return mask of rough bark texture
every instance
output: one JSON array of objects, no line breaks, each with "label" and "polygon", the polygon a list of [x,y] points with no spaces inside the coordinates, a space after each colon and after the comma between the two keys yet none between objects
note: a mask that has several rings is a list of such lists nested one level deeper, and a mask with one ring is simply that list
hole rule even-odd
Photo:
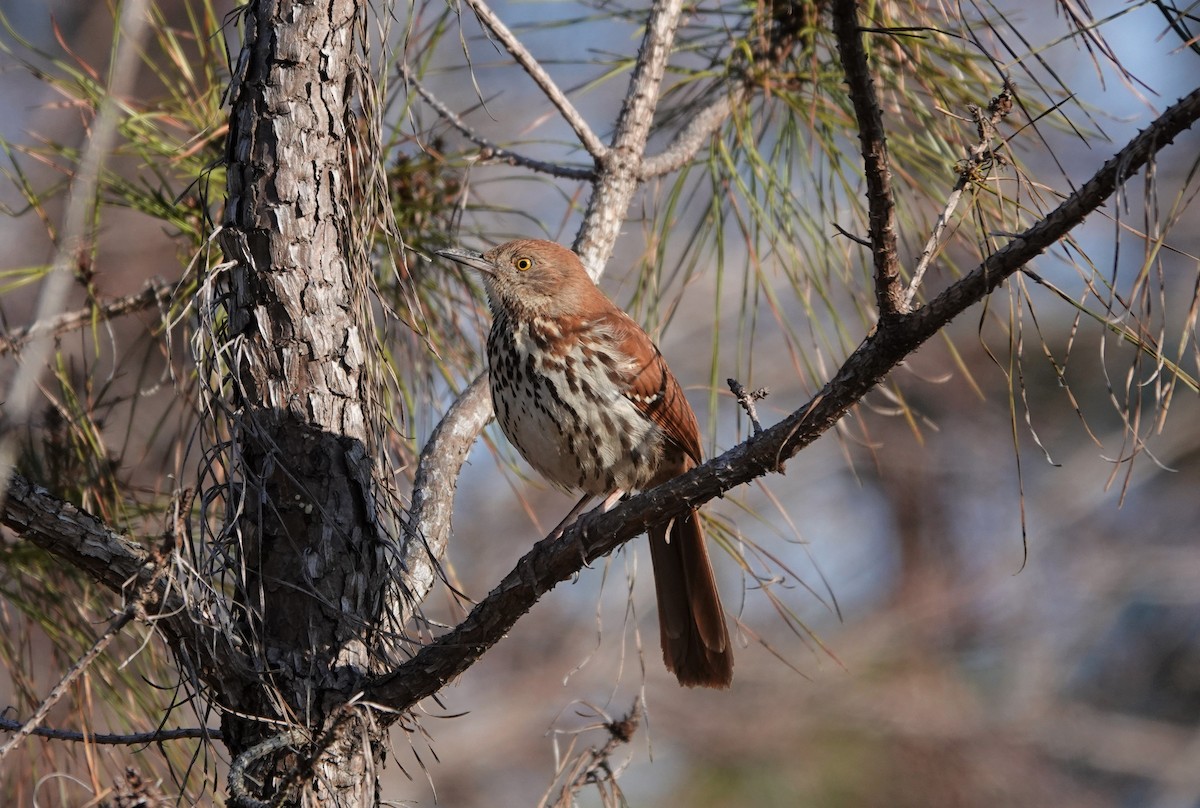
[{"label": "rough bark texture", "polygon": [[[365,404],[376,400],[364,350],[372,329],[365,300],[367,268],[346,200],[353,197],[350,143],[363,9],[356,0],[258,0],[244,11],[245,40],[234,81],[229,142],[228,201],[222,238],[227,257],[232,263],[228,308],[233,427],[242,497],[233,540],[246,575],[238,598],[244,608],[243,639],[255,649],[260,675],[229,694],[238,713],[265,717],[265,722],[227,716],[222,726],[232,755],[246,755],[245,782],[231,786],[251,797],[292,804],[376,805],[378,799],[375,773],[382,761],[381,730],[357,720],[315,760],[306,760],[303,744],[271,745],[285,726],[305,728],[291,738],[319,736],[333,710],[346,703],[370,668],[381,625],[386,576],[385,535],[378,529],[373,479],[376,431]],[[287,774],[298,767],[314,772],[309,783],[294,787]]]},{"label": "rough bark texture", "polygon": [[869,230],[874,263],[875,291],[878,313],[881,320],[893,320],[903,309],[897,241],[895,202],[891,180],[891,170],[883,119],[858,21],[858,9],[856,0],[841,0],[832,4],[833,27],[838,40],[839,52],[855,113],[864,164],[869,216]]}]

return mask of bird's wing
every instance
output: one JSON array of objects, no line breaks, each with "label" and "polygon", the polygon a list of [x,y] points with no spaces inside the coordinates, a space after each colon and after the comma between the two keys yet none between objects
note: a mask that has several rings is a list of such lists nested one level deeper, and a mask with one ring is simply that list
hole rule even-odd
[{"label": "bird's wing", "polygon": [[613,336],[622,354],[639,359],[628,370],[627,384],[623,390],[624,395],[637,406],[653,421],[698,465],[702,460],[698,421],[677,379],[670,370],[660,351],[646,333],[627,315],[622,314],[620,324],[613,328]]}]

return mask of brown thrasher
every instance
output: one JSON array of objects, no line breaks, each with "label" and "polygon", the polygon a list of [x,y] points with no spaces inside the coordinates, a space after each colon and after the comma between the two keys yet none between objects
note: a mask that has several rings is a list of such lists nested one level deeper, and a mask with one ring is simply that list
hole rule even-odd
[{"label": "brown thrasher", "polygon": [[[501,430],[533,468],[558,487],[586,494],[560,525],[560,530],[595,496],[605,497],[605,509],[628,491],[653,487],[693,468],[702,459],[697,420],[679,384],[649,336],[597,288],[575,253],[555,243],[535,239],[504,243],[483,254],[461,249],[438,251],[441,256],[481,272],[494,319],[487,344],[492,398]],[[667,525],[649,530],[664,663],[685,686],[728,687],[732,679],[733,656],[723,611],[697,513],[692,511]]]}]

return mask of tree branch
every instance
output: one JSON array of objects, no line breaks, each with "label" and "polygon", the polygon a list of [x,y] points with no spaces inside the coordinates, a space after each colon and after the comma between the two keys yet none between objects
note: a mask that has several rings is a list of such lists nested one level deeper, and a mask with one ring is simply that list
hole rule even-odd
[{"label": "tree branch", "polygon": [[709,140],[736,107],[740,106],[750,95],[749,87],[740,84],[731,94],[719,96],[709,105],[695,114],[687,125],[675,135],[670,144],[660,153],[643,161],[637,178],[643,181],[670,173],[681,168],[693,159],[705,142]]},{"label": "tree branch", "polygon": [[402,63],[400,70],[401,77],[415,88],[420,96],[433,108],[436,113],[481,149],[480,160],[500,162],[567,179],[592,180],[596,177],[595,169],[562,165],[534,159],[497,145],[480,135],[420,83]]},{"label": "tree branch", "polygon": [[31,340],[41,337],[55,337],[84,327],[96,319],[108,320],[169,302],[174,292],[174,284],[157,281],[147,285],[141,292],[83,308],[75,311],[61,314],[47,321],[34,323],[14,330],[0,337],[0,356],[19,350]]},{"label": "tree branch", "polygon": [[[55,496],[21,476],[13,474],[10,481],[7,498],[0,513],[0,523],[16,532],[18,536],[57,556],[73,567],[89,574],[114,593],[123,595],[127,586],[156,565],[152,552],[120,535],[94,516]],[[169,576],[162,576],[154,582],[143,601],[147,619],[164,632],[169,642],[178,643],[195,652],[192,656],[210,670],[223,672],[228,680],[233,671],[248,669],[228,643],[222,632],[206,624],[180,593]]]},{"label": "tree branch", "polygon": [[664,485],[631,498],[603,514],[591,513],[569,527],[559,539],[539,541],[459,625],[420,650],[413,658],[366,688],[367,699],[402,713],[458,676],[503,636],[542,595],[595,560],[646,530],[649,525],[664,523],[733,488],[780,469],[782,464],[829,429],[891,370],[956,317],[1061,238],[1112,195],[1118,187],[1200,117],[1199,88],[1166,111],[1048,216],[1012,239],[970,273],[917,312],[898,318],[891,329],[873,331],[843,364],[832,380],[808,403],[771,428]]},{"label": "tree branch", "polygon": [[942,235],[957,207],[967,185],[979,175],[981,169],[995,157],[991,145],[996,135],[996,127],[1012,109],[1012,89],[1006,81],[1004,89],[989,104],[987,117],[983,116],[983,111],[972,104],[971,109],[977,127],[978,139],[968,150],[967,158],[960,163],[961,167],[958,178],[919,257],[910,282],[903,295],[903,311],[911,311],[913,302],[924,276],[938,249]]},{"label": "tree branch", "polygon": [[572,128],[588,153],[598,162],[607,156],[608,148],[604,145],[572,103],[520,41],[482,0],[465,0],[482,24],[493,33],[505,48],[535,82]]},{"label": "tree branch", "polygon": [[141,602],[140,593],[136,600],[124,609],[93,644],[68,670],[37,707],[32,716],[16,729],[12,738],[0,747],[0,763],[29,735],[34,734],[53,708],[67,692],[70,687],[87,669],[129,622],[136,618]]},{"label": "tree branch", "polygon": [[857,0],[836,0],[832,6],[833,27],[838,43],[838,48],[857,121],[866,178],[869,215],[869,229],[875,268],[875,291],[881,326],[885,326],[904,312],[898,260],[894,202],[885,132],[880,108],[857,20]]},{"label": "tree branch", "polygon": [[407,533],[401,552],[400,564],[405,573],[403,584],[405,589],[403,622],[408,620],[436,582],[438,564],[444,553],[450,535],[453,503],[461,467],[475,441],[493,415],[487,373],[481,373],[463,392],[439,423],[422,450],[415,475],[410,510],[410,520],[416,529]]},{"label": "tree branch", "polygon": [[599,165],[600,177],[595,183],[574,247],[593,279],[598,278],[612,253],[627,211],[637,189],[649,133],[682,8],[682,0],[658,0],[651,9],[637,60],[617,122],[611,148]]},{"label": "tree branch", "polygon": [[0,522],[17,533],[20,537],[63,559],[76,568],[91,575],[112,592],[121,594],[127,581],[134,580],[142,569],[153,563],[150,551],[120,535],[92,515],[57,497],[19,475],[13,475],[10,482],[8,499],[0,516]]},{"label": "tree branch", "polygon": [[[152,730],[148,732],[128,732],[122,735],[117,732],[80,732],[76,730],[59,730],[51,729],[46,726],[38,726],[33,735],[55,741],[73,741],[79,743],[97,743],[106,746],[136,747],[151,743],[159,743],[163,741],[185,741],[197,738],[213,741],[221,741],[221,730],[211,726],[187,726],[174,730]],[[23,723],[6,718],[0,718],[0,731],[11,732],[20,729]]]},{"label": "tree branch", "polygon": [[[192,739],[220,740],[222,735],[221,729],[204,727],[192,728],[162,729],[145,732],[124,734],[84,732],[43,727],[37,727],[32,732],[34,736],[58,740],[104,745],[145,745],[166,741]],[[21,728],[23,723],[0,717],[0,731],[15,731]]]}]

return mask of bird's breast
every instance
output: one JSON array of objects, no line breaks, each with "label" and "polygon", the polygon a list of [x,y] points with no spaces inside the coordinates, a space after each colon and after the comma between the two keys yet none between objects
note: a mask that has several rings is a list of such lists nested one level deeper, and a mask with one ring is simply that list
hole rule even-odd
[{"label": "bird's breast", "polygon": [[654,422],[644,416],[626,396],[631,360],[620,353],[615,342],[601,329],[577,322],[534,321],[517,323],[497,317],[488,341],[491,388],[498,421],[506,436],[533,468],[558,487],[601,496],[617,488],[632,490],[642,487],[656,471],[663,446],[663,432]]}]

